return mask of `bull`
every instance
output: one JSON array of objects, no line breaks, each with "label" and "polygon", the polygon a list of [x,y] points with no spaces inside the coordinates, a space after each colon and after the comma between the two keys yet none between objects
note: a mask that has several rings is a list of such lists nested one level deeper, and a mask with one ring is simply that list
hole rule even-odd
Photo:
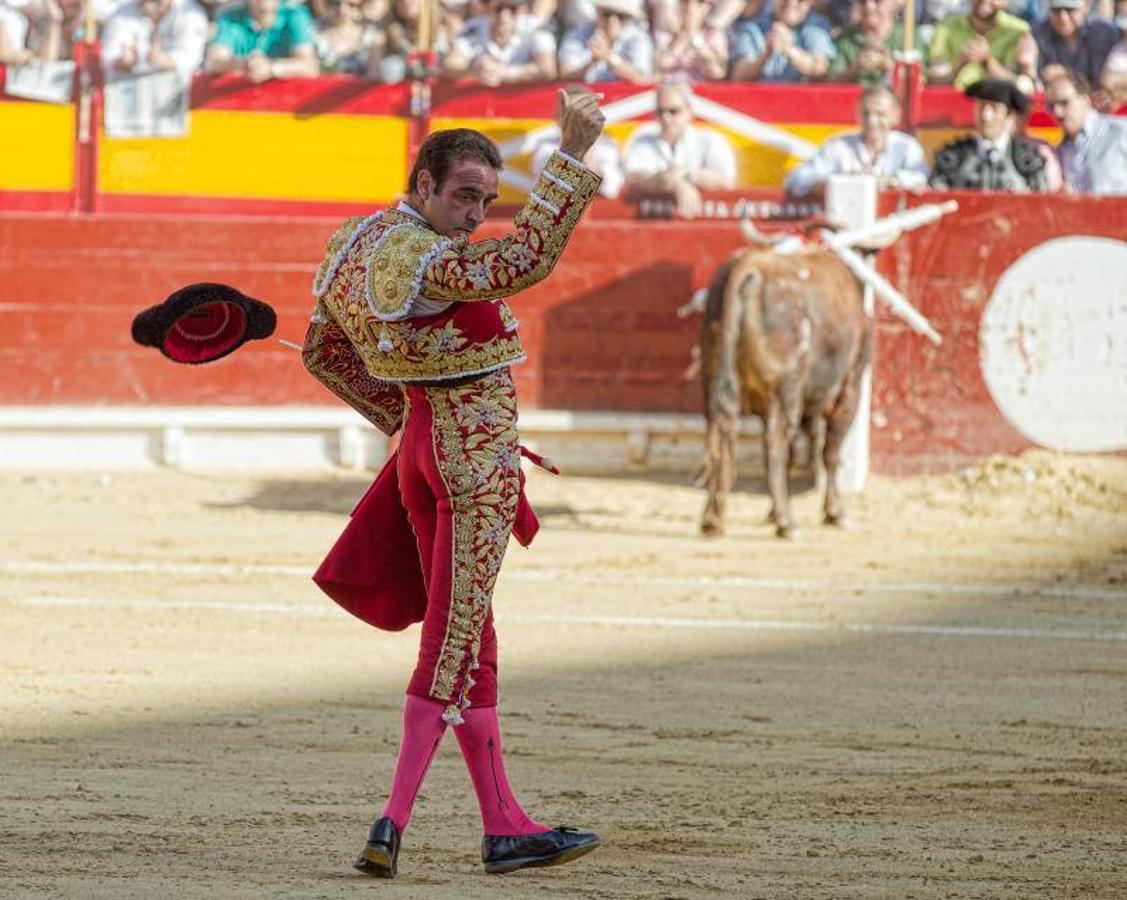
[{"label": "bull", "polygon": [[862,288],[848,268],[834,253],[812,246],[787,256],[761,246],[740,250],[721,266],[710,285],[705,303],[699,356],[707,424],[704,481],[708,496],[700,527],[706,536],[724,532],[727,499],[734,480],[738,419],[743,409],[763,419],[767,482],[771,503],[770,519],[779,537],[793,537],[797,530],[790,510],[788,472],[801,432],[808,436],[812,466],[817,470],[819,448],[822,465],[818,480],[825,483],[824,522],[842,525],[846,518],[836,482],[842,446],[858,408],[862,376],[872,356],[872,323],[864,308]]}]

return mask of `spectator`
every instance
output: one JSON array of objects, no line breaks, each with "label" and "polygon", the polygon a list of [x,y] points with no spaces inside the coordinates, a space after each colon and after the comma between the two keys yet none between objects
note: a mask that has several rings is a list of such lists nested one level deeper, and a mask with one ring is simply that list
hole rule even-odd
[{"label": "spectator", "polygon": [[382,82],[395,83],[402,81],[408,75],[408,60],[418,47],[418,33],[421,8],[421,0],[394,0],[391,19],[387,25],[382,53],[373,63],[375,77]]},{"label": "spectator", "polygon": [[1030,79],[1035,78],[1037,50],[1027,22],[1001,10],[1005,0],[974,0],[970,14],[948,17],[937,26],[929,48],[929,81],[951,82],[963,89],[985,78],[1006,80],[1024,76]]},{"label": "spectator", "polygon": [[728,65],[728,46],[726,33],[722,30],[709,27],[706,21],[711,8],[711,0],[681,0],[672,30],[655,30],[654,41],[657,72],[664,77],[676,76],[694,80],[720,80],[726,78]]},{"label": "spectator", "polygon": [[691,125],[692,90],[686,82],[662,84],[656,91],[656,122],[640,126],[628,141],[624,154],[625,188],[629,198],[657,194],[672,198],[680,215],[689,218],[698,215],[702,206],[701,191],[732,189],[736,180],[736,163],[733,151],[727,140],[717,132]]},{"label": "spectator", "polygon": [[968,14],[971,10],[971,0],[922,0],[917,8],[921,9],[921,22],[933,25],[952,17]]},{"label": "spectator", "polygon": [[190,83],[192,76],[202,65],[209,26],[204,10],[193,0],[131,0],[109,18],[102,39],[102,63],[106,78],[110,80],[162,71],[176,71],[185,84]]},{"label": "spectator", "polygon": [[488,86],[555,79],[556,73],[556,44],[554,38],[527,9],[528,0],[491,0],[489,18],[485,27],[467,27],[454,41],[443,66],[444,73],[450,77],[471,77]]},{"label": "spectator", "polygon": [[964,93],[975,100],[975,129],[971,136],[948,143],[936,155],[931,184],[936,189],[970,189],[1015,192],[1043,192],[1049,189],[1045,163],[1036,145],[1016,133],[1018,117],[1029,108],[1029,99],[1013,82],[1000,79],[983,79],[969,86]]},{"label": "spectator", "polygon": [[224,10],[217,19],[215,36],[208,47],[205,59],[205,71],[210,74],[233,72],[244,73],[250,82],[259,83],[274,78],[313,77],[319,70],[313,46],[313,27],[310,15],[304,6],[294,5],[276,0],[246,0]]},{"label": "spectator", "polygon": [[1112,23],[1096,18],[1086,19],[1087,9],[1086,0],[1049,0],[1050,13],[1047,19],[1035,25],[1032,31],[1038,49],[1041,80],[1047,81],[1068,69],[1083,75],[1092,85],[1098,83],[1107,58],[1119,38],[1119,32]]},{"label": "spectator", "polygon": [[[1114,23],[1120,32],[1120,39],[1108,56],[1100,80],[1100,88],[1098,92],[1099,101],[1097,105],[1100,111],[1110,113],[1127,103],[1127,0],[1118,0],[1116,17]],[[1093,103],[1097,99],[1093,95]]]},{"label": "spectator", "polygon": [[564,80],[583,80],[589,82],[624,81],[637,84],[649,82],[653,68],[653,44],[644,24],[639,21],[642,17],[641,0],[594,0],[596,21],[575,26],[564,36],[560,49],[560,77]]},{"label": "spectator", "polygon": [[385,39],[384,31],[376,24],[367,20],[365,16],[365,0],[328,0],[325,16],[316,22],[313,40],[314,49],[321,72],[347,74],[378,78],[378,65],[383,55]]},{"label": "spectator", "polygon": [[812,12],[813,0],[776,0],[774,20],[766,31],[754,23],[741,32],[732,47],[732,80],[790,82],[819,78],[827,73],[836,52],[830,33],[830,22],[819,14]]},{"label": "spectator", "polygon": [[753,23],[758,25],[764,32],[768,29],[773,18],[773,0],[716,0],[705,22],[708,27],[718,29],[731,29],[730,40],[734,40],[736,33],[744,30]]},{"label": "spectator", "polygon": [[[582,161],[588,168],[602,176],[599,192],[603,197],[614,198],[620,193],[623,183],[623,176],[620,151],[616,142],[604,133],[595,142]],[[530,165],[533,176],[539,176],[545,167],[550,156],[559,146],[560,134],[557,132],[537,142],[531,152]],[[590,94],[589,90],[582,86],[571,86],[565,89],[569,95]]]},{"label": "spectator", "polygon": [[15,65],[52,62],[73,59],[73,44],[83,37],[83,0],[38,0],[38,2],[29,2],[0,6],[0,64]]},{"label": "spectator", "polygon": [[1089,96],[1089,87],[1083,76],[1067,71],[1049,81],[1045,88],[1045,104],[1048,111],[1059,123],[1064,135],[1058,153],[1068,190],[1077,193],[1107,195],[1127,195],[1127,120],[1098,113],[1092,108]]},{"label": "spectator", "polygon": [[929,170],[922,147],[914,137],[896,130],[901,120],[900,101],[890,88],[882,84],[867,88],[862,94],[859,106],[860,132],[834,136],[823,144],[815,155],[793,170],[785,179],[786,194],[793,196],[821,195],[830,176],[842,174],[868,174],[877,177],[880,188],[893,187],[916,191],[927,187]]},{"label": "spectator", "polygon": [[830,78],[870,85],[889,82],[893,66],[893,51],[903,48],[903,28],[897,20],[898,0],[854,0],[854,18],[857,22],[842,33],[835,43],[837,53],[830,67]]},{"label": "spectator", "polygon": [[34,61],[38,56],[27,46],[30,30],[28,17],[25,13],[26,5],[16,6],[0,3],[0,65],[21,66]]}]

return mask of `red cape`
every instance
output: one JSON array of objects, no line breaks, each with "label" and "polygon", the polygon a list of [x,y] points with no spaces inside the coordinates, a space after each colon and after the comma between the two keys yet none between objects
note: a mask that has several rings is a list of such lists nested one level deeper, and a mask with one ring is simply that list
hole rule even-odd
[{"label": "red cape", "polygon": [[[423,619],[428,601],[415,538],[399,492],[396,451],[390,457],[352,513],[348,524],[314,575],[313,580],[331,598],[346,610],[363,621],[380,629],[398,631]],[[521,472],[518,506],[512,533],[522,545],[528,546],[538,531],[539,523],[525,496],[524,476]]]}]

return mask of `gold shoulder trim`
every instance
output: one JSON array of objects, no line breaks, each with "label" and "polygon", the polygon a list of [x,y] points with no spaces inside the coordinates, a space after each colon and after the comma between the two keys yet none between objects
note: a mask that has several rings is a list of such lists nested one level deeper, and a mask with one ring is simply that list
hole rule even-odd
[{"label": "gold shoulder trim", "polygon": [[360,217],[350,217],[331,237],[326,250],[326,254],[313,279],[313,296],[319,299],[326,293],[346,255],[361,234],[382,218],[383,213],[376,213],[366,218]]},{"label": "gold shoulder trim", "polygon": [[424,274],[434,260],[453,245],[453,241],[425,228],[405,222],[388,227],[377,241],[366,264],[366,298],[372,314],[381,321],[390,322],[407,317],[413,302],[421,293]]}]

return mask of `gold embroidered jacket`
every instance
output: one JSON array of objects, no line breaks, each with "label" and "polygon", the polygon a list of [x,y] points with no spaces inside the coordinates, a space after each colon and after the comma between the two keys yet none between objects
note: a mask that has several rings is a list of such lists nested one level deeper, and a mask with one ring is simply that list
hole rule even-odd
[{"label": "gold embroidered jacket", "polygon": [[[426,222],[400,210],[388,210],[363,219],[351,218],[330,240],[326,256],[315,276],[313,289],[317,302],[305,351],[306,364],[314,374],[386,432],[391,423],[388,409],[367,409],[356,400],[364,391],[341,384],[346,368],[338,357],[332,371],[319,371],[320,346],[350,343],[372,384],[446,380],[490,372],[525,359],[513,316],[503,299],[545,278],[552,270],[584,209],[596,193],[601,178],[559,152],[553,154],[515,221],[513,233],[501,239],[471,243],[447,238],[430,229]],[[437,315],[419,316],[412,307],[419,298],[452,304]]]}]

